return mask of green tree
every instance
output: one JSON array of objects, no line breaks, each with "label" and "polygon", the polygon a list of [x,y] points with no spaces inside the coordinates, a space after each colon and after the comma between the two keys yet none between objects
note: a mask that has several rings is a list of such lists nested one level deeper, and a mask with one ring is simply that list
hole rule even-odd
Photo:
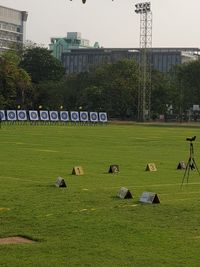
[{"label": "green tree", "polygon": [[181,81],[184,92],[184,98],[186,105],[186,107],[191,107],[193,103],[194,104],[200,103],[200,78],[199,80],[200,74],[200,59],[193,61],[179,66],[179,80]]},{"label": "green tree", "polygon": [[32,89],[29,96],[31,101],[29,101],[29,107],[36,107],[42,105],[48,107],[54,107],[57,105],[56,101],[60,103],[60,98],[58,95],[61,93],[57,93],[62,87],[62,80],[64,76],[65,72],[64,68],[59,60],[53,57],[50,51],[45,48],[32,44],[26,47],[21,54],[21,59],[20,66],[28,72],[31,77],[32,81]]},{"label": "green tree", "polygon": [[167,105],[171,104],[171,101],[169,92],[167,76],[164,74],[156,70],[153,70],[152,73],[152,83],[151,102],[151,108],[152,118],[157,118],[159,114],[166,114],[167,110]]},{"label": "green tree", "polygon": [[136,116],[137,112],[137,89],[139,76],[138,75],[138,64],[134,61],[126,60],[122,60],[113,64],[109,64],[101,66],[95,69],[89,73],[88,81],[88,85],[84,84],[85,86],[83,90],[80,93],[79,105],[83,106],[89,110],[106,110],[110,116],[123,119],[128,118],[132,118]]},{"label": "green tree", "polygon": [[41,82],[48,81],[58,81],[63,78],[65,72],[64,68],[59,60],[54,57],[48,49],[41,47],[30,47],[24,51],[22,59],[20,66],[28,72],[32,79],[32,82],[37,84]]},{"label": "green tree", "polygon": [[31,81],[30,77],[26,72],[26,71],[19,67],[20,58],[17,55],[14,51],[10,51],[6,53],[5,53],[0,56],[0,99],[1,103],[0,103],[2,107],[13,107],[17,104],[19,96],[20,103],[24,104],[26,91],[31,85]]},{"label": "green tree", "polygon": [[182,120],[182,118],[183,114],[187,112],[193,105],[194,104],[200,104],[200,82],[199,78],[200,74],[200,59],[194,61],[175,66],[171,71],[168,81],[169,85],[169,93],[174,112],[175,113],[179,115],[180,120]]},{"label": "green tree", "polygon": [[63,96],[64,98],[64,89],[65,83],[62,79],[62,81],[47,81],[39,83],[34,85],[34,92],[32,100],[32,107],[34,108],[38,108],[39,105],[42,105],[43,108],[48,109],[53,109],[57,110],[62,105],[64,105]]}]

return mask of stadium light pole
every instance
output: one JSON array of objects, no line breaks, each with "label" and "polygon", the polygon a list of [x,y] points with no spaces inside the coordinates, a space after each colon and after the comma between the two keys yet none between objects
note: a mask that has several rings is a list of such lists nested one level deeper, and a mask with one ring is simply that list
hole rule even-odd
[{"label": "stadium light pole", "polygon": [[140,44],[139,63],[139,67],[140,79],[138,89],[138,121],[143,121],[150,120],[151,116],[151,63],[151,59],[152,37],[152,20],[151,3],[149,2],[144,2],[142,3],[137,3],[135,6],[135,12],[136,14],[140,14]]}]

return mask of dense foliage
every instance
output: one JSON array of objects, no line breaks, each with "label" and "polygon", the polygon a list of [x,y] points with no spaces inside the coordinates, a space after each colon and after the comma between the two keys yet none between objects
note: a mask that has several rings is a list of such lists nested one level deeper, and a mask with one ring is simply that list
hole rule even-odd
[{"label": "dense foliage", "polygon": [[186,64],[179,65],[174,68],[175,75],[172,74],[171,77],[170,87],[171,91],[171,101],[173,105],[175,112],[181,114],[186,111],[190,109],[191,109],[192,106],[196,104],[200,104],[200,78],[199,80],[200,72],[200,59],[188,63],[184,63]]},{"label": "dense foliage", "polygon": [[[50,52],[45,48],[31,46],[17,54],[13,52],[5,53],[0,56],[0,108],[14,108],[18,105],[28,108],[37,108],[41,106],[46,109],[57,109],[61,106],[68,110],[77,109],[99,111],[103,110],[108,112],[109,116],[113,118],[128,119],[137,119],[138,93],[138,85],[140,78],[138,65],[135,61],[129,60],[122,60],[112,64],[102,65],[87,72],[66,76],[64,74],[64,69],[60,62],[52,56]],[[173,68],[171,72],[166,74],[153,70],[151,75],[152,79],[151,110],[152,118],[156,118],[161,114],[175,113],[180,117],[187,112],[195,104],[200,104],[200,82],[199,78],[200,72],[200,59],[192,62],[179,65]]]},{"label": "dense foliage", "polygon": [[27,72],[23,69],[19,67],[20,59],[16,54],[12,52],[9,52],[2,55],[1,54],[0,61],[0,106],[5,108],[14,106],[18,103],[19,104],[25,104],[26,98],[27,95],[31,86],[31,79]]},{"label": "dense foliage", "polygon": [[[70,100],[72,100],[67,103],[72,102],[74,106],[79,107],[81,106],[83,109],[90,110],[105,110],[113,117],[125,118],[129,117],[134,114],[137,110],[137,86],[139,77],[138,74],[138,68],[137,64],[133,61],[124,60],[116,63],[115,64],[105,65],[93,70],[88,73],[83,73],[79,74],[75,77],[70,77],[67,81],[67,87],[70,88],[71,86],[71,95]],[[74,95],[74,90],[76,87],[76,92]]]},{"label": "dense foliage", "polygon": [[39,47],[35,47],[33,48],[28,48],[23,54],[23,56],[20,64],[22,68],[24,68],[31,76],[33,84],[34,83],[38,83],[44,81],[55,81],[59,80],[63,77],[65,70],[64,72],[64,68],[61,63],[61,62],[51,55],[51,51],[50,51],[45,48]]}]

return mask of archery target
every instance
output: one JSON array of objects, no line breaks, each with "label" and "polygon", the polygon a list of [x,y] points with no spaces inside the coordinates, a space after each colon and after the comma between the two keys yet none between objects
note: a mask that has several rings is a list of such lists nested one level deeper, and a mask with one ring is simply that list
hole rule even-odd
[{"label": "archery target", "polygon": [[90,112],[90,121],[93,122],[98,122],[98,113],[96,112]]},{"label": "archery target", "polygon": [[16,111],[14,110],[7,110],[7,119],[10,121],[16,121],[17,120]]},{"label": "archery target", "polygon": [[5,111],[4,110],[0,110],[0,121],[5,121],[6,120],[5,115]]},{"label": "archery target", "polygon": [[27,115],[25,110],[17,110],[17,116],[19,121],[23,121],[27,120]]},{"label": "archery target", "polygon": [[58,113],[57,111],[51,111],[49,112],[50,120],[53,121],[58,121],[59,120]]},{"label": "archery target", "polygon": [[38,112],[35,110],[30,110],[29,112],[29,116],[31,121],[38,121],[39,119]]},{"label": "archery target", "polygon": [[73,121],[78,122],[79,120],[79,113],[75,111],[71,111],[70,115],[71,119],[71,121]]},{"label": "archery target", "polygon": [[41,110],[40,113],[40,120],[44,121],[48,121],[49,120],[49,116],[48,111],[45,111]]},{"label": "archery target", "polygon": [[60,111],[60,120],[63,121],[69,121],[69,112],[67,111]]},{"label": "archery target", "polygon": [[89,121],[88,120],[88,112],[86,112],[82,111],[81,113],[80,111],[80,121],[85,122]]},{"label": "archery target", "polygon": [[99,121],[102,122],[107,122],[108,121],[107,117],[107,113],[103,112],[100,112],[99,115]]}]

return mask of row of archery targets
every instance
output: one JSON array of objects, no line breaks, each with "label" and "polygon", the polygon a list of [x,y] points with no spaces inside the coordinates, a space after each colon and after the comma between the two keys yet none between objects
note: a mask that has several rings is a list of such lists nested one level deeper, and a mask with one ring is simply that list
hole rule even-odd
[{"label": "row of archery targets", "polygon": [[108,122],[108,117],[106,112],[99,112],[77,111],[59,111],[37,110],[0,110],[0,121],[16,122],[16,121],[20,122],[24,122],[28,121],[35,122],[41,121],[44,122],[61,122],[65,123],[69,122],[78,123],[80,122],[85,123],[91,122],[92,123],[104,123]]}]

